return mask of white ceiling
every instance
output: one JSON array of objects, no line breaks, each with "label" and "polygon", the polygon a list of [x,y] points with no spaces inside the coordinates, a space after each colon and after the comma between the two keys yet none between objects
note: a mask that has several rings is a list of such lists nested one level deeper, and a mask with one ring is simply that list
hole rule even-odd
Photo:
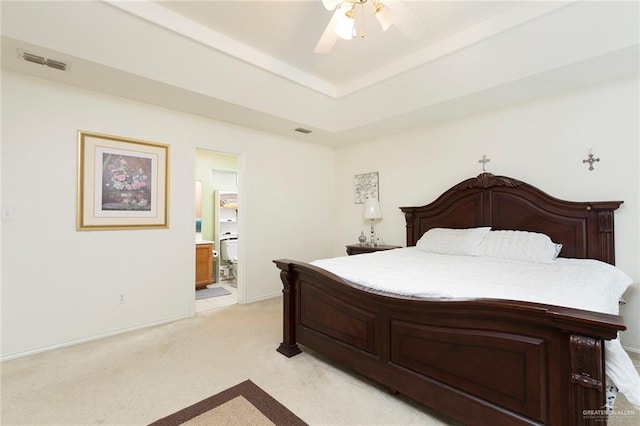
[{"label": "white ceiling", "polygon": [[[316,143],[337,146],[402,132],[432,123],[507,106],[616,79],[638,76],[639,2],[435,1],[407,1],[403,2],[424,25],[424,37],[413,41],[393,26],[383,34],[368,3],[360,6],[364,15],[358,14],[358,28],[364,21],[365,37],[347,41],[339,39],[331,52],[321,55],[312,52],[333,13],[323,8],[321,0],[274,1],[139,1],[57,2],[2,2],[2,68],[129,98]],[[17,49],[71,63],[70,70],[65,73],[19,60]],[[307,135],[292,131],[298,126],[314,131]]]},{"label": "white ceiling", "polygon": [[[159,0],[159,4],[172,11],[299,69],[334,85],[342,85],[370,72],[396,62],[464,29],[468,28],[513,8],[523,2],[445,1],[407,1],[403,3],[420,19],[425,29],[424,37],[418,40],[411,40],[394,26],[383,32],[373,13],[372,0],[356,7],[358,37],[352,40],[338,39],[333,50],[326,54],[314,54],[314,47],[334,13],[323,8],[321,0],[293,1],[171,1]],[[360,37],[360,28],[364,23],[365,37]]]}]

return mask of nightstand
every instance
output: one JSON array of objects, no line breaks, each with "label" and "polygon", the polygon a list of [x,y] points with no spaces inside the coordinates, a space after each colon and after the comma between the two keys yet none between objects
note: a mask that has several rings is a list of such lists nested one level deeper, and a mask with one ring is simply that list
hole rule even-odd
[{"label": "nightstand", "polygon": [[354,244],[346,246],[346,251],[348,255],[354,255],[379,251],[390,250],[398,248],[401,248],[401,246],[389,245],[379,245],[375,247],[371,247],[366,245]]}]

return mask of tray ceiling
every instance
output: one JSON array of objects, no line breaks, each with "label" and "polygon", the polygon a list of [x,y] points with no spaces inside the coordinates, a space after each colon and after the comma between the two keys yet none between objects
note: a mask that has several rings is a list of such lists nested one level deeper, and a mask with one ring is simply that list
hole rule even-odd
[{"label": "tray ceiling", "polygon": [[[320,55],[312,51],[332,15],[319,1],[142,1],[130,2],[2,2],[3,68],[60,82],[172,108],[315,143],[337,146],[407,131],[433,123],[456,118],[617,79],[638,76],[638,4],[634,2],[404,1],[425,26],[425,37],[413,41],[393,27],[383,34],[368,3],[356,17],[358,29],[363,21],[366,35],[348,41],[339,39],[331,52]],[[20,60],[18,49],[71,64],[66,74]],[[295,127],[310,129],[311,133],[294,132]]]}]

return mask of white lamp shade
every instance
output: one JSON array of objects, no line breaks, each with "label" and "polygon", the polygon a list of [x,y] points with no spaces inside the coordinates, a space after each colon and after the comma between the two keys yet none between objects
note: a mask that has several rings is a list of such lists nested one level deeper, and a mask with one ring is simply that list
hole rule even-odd
[{"label": "white lamp shade", "polygon": [[367,198],[364,202],[364,213],[363,217],[366,219],[378,219],[382,218],[381,210],[380,205],[377,199]]},{"label": "white lamp shade", "polygon": [[349,40],[353,38],[354,32],[355,22],[355,18],[351,15],[350,17],[350,9],[344,8],[342,5],[338,10],[340,13],[336,27],[335,32],[337,36],[343,39]]},{"label": "white lamp shade", "polygon": [[375,16],[379,22],[382,28],[383,32],[385,31],[393,24],[397,17],[396,13],[388,7],[379,2],[376,6]]}]

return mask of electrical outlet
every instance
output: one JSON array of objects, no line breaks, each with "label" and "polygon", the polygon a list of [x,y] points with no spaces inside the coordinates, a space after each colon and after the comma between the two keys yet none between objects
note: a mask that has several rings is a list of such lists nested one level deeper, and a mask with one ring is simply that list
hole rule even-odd
[{"label": "electrical outlet", "polygon": [[118,295],[117,304],[122,304],[126,303],[126,295],[124,294],[120,294]]},{"label": "electrical outlet", "polygon": [[8,207],[4,206],[0,208],[1,212],[1,219],[4,221],[10,221],[14,220],[14,211],[13,207]]}]

